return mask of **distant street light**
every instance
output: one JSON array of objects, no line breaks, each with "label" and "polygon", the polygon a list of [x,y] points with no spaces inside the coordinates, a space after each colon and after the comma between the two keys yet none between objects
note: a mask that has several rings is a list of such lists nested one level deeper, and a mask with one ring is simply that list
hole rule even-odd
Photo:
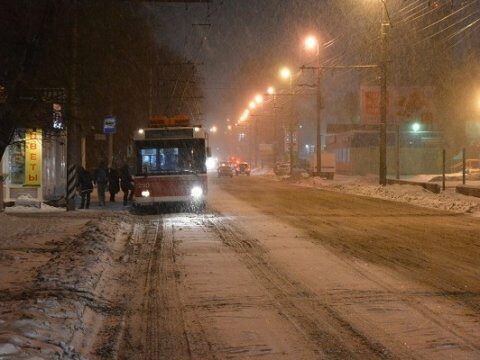
[{"label": "distant street light", "polygon": [[240,117],[239,120],[240,123],[245,121],[248,118],[250,111],[247,109],[246,108]]},{"label": "distant street light", "polygon": [[260,104],[263,103],[264,100],[262,95],[258,94],[254,97],[256,98],[254,99],[256,104]]},{"label": "distant street light", "polygon": [[211,134],[212,133],[216,133],[217,131],[217,127],[216,126],[212,126],[210,129]]},{"label": "distant street light", "polygon": [[420,123],[416,122],[414,124],[413,122],[411,129],[412,127],[412,131],[416,133],[416,132],[420,131],[421,127]]},{"label": "distant street light", "polygon": [[280,77],[285,80],[291,78],[291,72],[289,68],[285,67],[283,67],[280,71]]},{"label": "distant street light", "polygon": [[254,109],[256,107],[256,103],[253,101],[252,100],[249,104],[249,108],[252,109]]},{"label": "distant street light", "polygon": [[316,37],[315,37],[311,35],[309,36],[307,36],[304,42],[305,48],[310,51],[313,50],[318,50],[319,46],[319,43]]},{"label": "distant street light", "polygon": [[271,86],[267,88],[267,94],[272,95],[276,94],[275,93],[275,91],[274,87]]}]

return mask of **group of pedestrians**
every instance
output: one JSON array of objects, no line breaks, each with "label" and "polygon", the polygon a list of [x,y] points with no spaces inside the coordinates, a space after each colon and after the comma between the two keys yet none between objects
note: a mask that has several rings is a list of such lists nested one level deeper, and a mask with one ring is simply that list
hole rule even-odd
[{"label": "group of pedestrians", "polygon": [[99,206],[106,206],[106,198],[105,200],[107,189],[110,194],[110,202],[115,202],[115,196],[121,190],[123,193],[123,205],[127,205],[133,198],[133,179],[127,164],[123,165],[119,170],[113,167],[108,168],[102,160],[93,175],[83,167],[80,167],[78,171],[78,179],[77,183],[78,187],[78,191],[81,197],[81,202],[80,209],[88,209],[90,205],[90,196],[93,191],[95,182],[97,187]]}]

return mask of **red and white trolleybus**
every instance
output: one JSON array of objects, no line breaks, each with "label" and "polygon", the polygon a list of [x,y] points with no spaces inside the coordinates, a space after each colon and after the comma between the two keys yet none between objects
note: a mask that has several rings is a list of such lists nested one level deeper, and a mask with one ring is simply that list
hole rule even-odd
[{"label": "red and white trolleybus", "polygon": [[188,117],[177,116],[172,118],[160,117],[154,118],[148,128],[138,130],[134,136],[134,140],[137,165],[134,180],[134,206],[153,205],[165,203],[184,203],[194,205],[201,208],[205,207],[207,191],[207,177],[206,160],[209,155],[208,141],[208,135],[201,126],[191,126]]}]

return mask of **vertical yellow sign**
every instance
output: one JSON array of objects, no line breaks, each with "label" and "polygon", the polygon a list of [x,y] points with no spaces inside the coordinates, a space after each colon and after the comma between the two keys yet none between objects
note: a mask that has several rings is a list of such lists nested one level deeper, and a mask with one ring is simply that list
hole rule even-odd
[{"label": "vertical yellow sign", "polygon": [[25,185],[36,186],[41,186],[42,155],[42,130],[37,130],[27,129],[25,136]]}]

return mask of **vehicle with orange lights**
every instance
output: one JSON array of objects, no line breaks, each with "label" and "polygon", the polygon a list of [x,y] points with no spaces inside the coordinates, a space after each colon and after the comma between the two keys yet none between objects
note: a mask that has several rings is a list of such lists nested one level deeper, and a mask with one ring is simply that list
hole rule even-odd
[{"label": "vehicle with orange lights", "polygon": [[241,162],[237,164],[236,163],[235,172],[236,176],[244,174],[245,175],[250,176],[251,170],[249,164],[246,162]]},{"label": "vehicle with orange lights", "polygon": [[183,203],[203,208],[206,202],[206,196],[208,191],[206,162],[207,156],[210,156],[208,145],[208,133],[200,126],[191,126],[189,117],[183,116],[178,116],[171,118],[157,117],[152,120],[148,128],[138,130],[134,136],[135,152],[137,165],[134,180],[135,184],[133,201],[135,206],[155,205],[165,203]]}]

